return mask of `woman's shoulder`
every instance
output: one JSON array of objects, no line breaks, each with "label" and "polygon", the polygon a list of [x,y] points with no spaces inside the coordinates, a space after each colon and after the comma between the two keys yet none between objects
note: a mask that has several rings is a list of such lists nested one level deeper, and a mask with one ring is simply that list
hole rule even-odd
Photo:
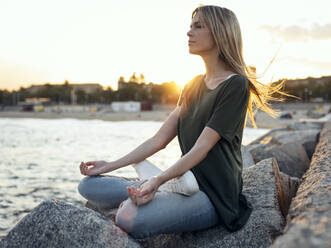
[{"label": "woman's shoulder", "polygon": [[198,83],[199,83],[203,80],[203,76],[205,75],[202,74],[200,74],[196,76],[189,81],[185,84],[182,90],[183,92],[190,89],[192,86]]},{"label": "woman's shoulder", "polygon": [[202,80],[204,76],[203,74],[200,74],[196,76],[191,79],[191,80],[186,83],[184,87],[187,86],[189,87],[191,85],[201,81]]},{"label": "woman's shoulder", "polygon": [[232,87],[242,89],[242,90],[250,88],[249,87],[249,81],[246,75],[236,74],[231,77],[229,81],[228,87]]}]

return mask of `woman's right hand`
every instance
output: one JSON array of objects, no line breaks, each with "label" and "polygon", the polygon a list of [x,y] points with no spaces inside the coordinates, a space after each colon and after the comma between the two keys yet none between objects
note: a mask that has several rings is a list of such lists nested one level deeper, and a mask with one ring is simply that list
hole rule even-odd
[{"label": "woman's right hand", "polygon": [[80,167],[80,171],[82,175],[91,176],[97,175],[115,170],[115,168],[112,168],[112,163],[107,162],[102,160],[103,161],[91,161],[84,163],[86,162],[81,162]]}]

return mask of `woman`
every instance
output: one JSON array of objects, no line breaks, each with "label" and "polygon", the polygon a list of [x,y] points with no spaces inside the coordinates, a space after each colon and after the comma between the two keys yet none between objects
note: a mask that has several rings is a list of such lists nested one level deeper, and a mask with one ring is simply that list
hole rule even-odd
[{"label": "woman", "polygon": [[[242,51],[242,41],[239,23],[234,13],[228,9],[215,6],[201,6],[193,11],[190,29],[188,34],[189,53],[201,56],[205,64],[206,73],[196,77],[184,86],[176,107],[156,134],[123,158],[109,163],[103,161],[82,163],[80,167],[82,174],[90,176],[112,171],[131,164],[137,164],[163,148],[177,135],[183,156],[173,165],[165,171],[157,173],[146,180],[131,181],[120,177],[85,177],[79,186],[80,193],[90,201],[100,206],[115,207],[120,206],[115,218],[116,224],[135,238],[142,238],[156,234],[199,230],[223,224],[229,231],[236,231],[246,223],[252,211],[252,206],[243,194],[241,146],[243,130],[246,122],[247,110],[255,126],[252,110],[253,105],[272,115],[276,113],[266,105],[268,101],[274,99],[271,94],[279,91],[281,85],[273,86],[260,84],[245,64]],[[182,180],[187,183],[197,181],[198,190],[185,195],[172,192],[157,191],[170,180]],[[112,202],[105,203],[102,199],[107,199]]]}]

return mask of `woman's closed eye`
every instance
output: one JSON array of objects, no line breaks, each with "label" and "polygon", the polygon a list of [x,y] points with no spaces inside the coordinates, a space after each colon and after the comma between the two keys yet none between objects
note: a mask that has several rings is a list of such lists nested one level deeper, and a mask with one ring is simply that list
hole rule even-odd
[{"label": "woman's closed eye", "polygon": [[195,28],[203,28],[203,26],[199,23],[201,22],[194,22],[194,23],[190,25],[190,28],[194,27]]}]

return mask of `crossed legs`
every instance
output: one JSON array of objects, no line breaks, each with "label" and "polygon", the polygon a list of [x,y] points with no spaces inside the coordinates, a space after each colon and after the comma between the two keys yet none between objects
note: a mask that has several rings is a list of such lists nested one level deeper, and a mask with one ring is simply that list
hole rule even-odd
[{"label": "crossed legs", "polygon": [[107,208],[119,208],[116,214],[115,219],[116,225],[120,227],[135,238],[144,238],[154,235],[168,233],[192,231],[204,229],[214,226],[218,223],[218,217],[212,204],[204,192],[200,191],[190,196],[169,192],[157,191],[153,200],[147,204],[143,205],[137,206],[128,197],[128,193],[126,187],[133,185],[138,186],[141,180],[131,180],[126,178],[113,176],[93,176],[83,178],[78,186],[79,193],[90,202],[98,207]]},{"label": "crossed legs", "polygon": [[[189,196],[194,194],[199,191],[199,186],[197,181],[193,173],[189,170],[178,178],[174,178],[161,185],[158,190],[159,191],[168,192],[172,192],[181,194]],[[141,180],[144,180],[162,173],[162,171],[156,166],[147,160],[144,160],[139,163],[132,165]]]},{"label": "crossed legs", "polygon": [[[129,178],[113,176],[93,176],[83,178],[78,186],[78,190],[81,195],[94,205],[103,208],[119,208],[115,218],[115,223],[135,238],[142,238],[157,234],[190,231],[204,229],[218,224],[218,217],[212,204],[203,191],[196,190],[197,184],[194,175],[192,180],[189,173],[174,180],[176,185],[185,190],[189,189],[193,184],[193,190],[184,192],[185,194],[173,192],[173,188],[165,187],[156,193],[153,200],[147,204],[143,205],[137,206],[132,202],[128,195],[127,187],[132,186],[138,187],[143,180],[163,172],[146,160],[132,166],[134,166],[140,178]],[[185,183],[190,182],[185,188]]]}]

